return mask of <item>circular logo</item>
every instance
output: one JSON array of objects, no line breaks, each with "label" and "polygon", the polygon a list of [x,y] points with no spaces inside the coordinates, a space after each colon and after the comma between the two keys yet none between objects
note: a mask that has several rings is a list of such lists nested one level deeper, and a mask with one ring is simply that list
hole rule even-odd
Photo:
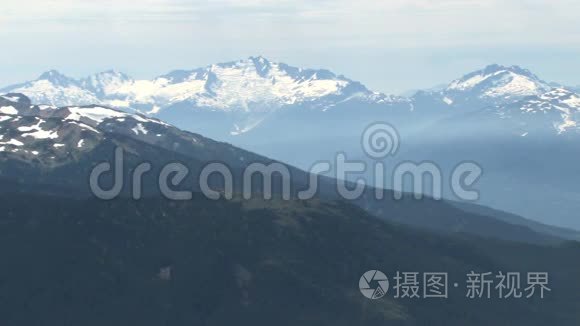
[{"label": "circular logo", "polygon": [[376,270],[371,270],[364,273],[361,277],[359,281],[359,288],[361,292],[366,298],[374,300],[379,299],[386,295],[389,287],[389,282],[387,276],[383,272]]},{"label": "circular logo", "polygon": [[392,125],[380,122],[382,123],[375,123],[367,127],[364,131],[361,142],[362,142],[362,148],[367,155],[374,159],[383,159],[389,156],[397,153],[400,143],[400,138],[398,132]]}]

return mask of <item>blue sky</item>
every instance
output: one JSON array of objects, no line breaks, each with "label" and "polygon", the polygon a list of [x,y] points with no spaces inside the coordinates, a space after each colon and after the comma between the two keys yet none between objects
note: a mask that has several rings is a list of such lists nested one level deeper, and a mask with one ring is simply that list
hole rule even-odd
[{"label": "blue sky", "polygon": [[149,78],[171,70],[191,68],[258,55],[293,65],[316,68],[324,67],[362,82],[373,89],[389,93],[398,93],[409,89],[430,87],[445,82],[490,63],[517,64],[530,69],[545,79],[576,85],[580,83],[580,27],[577,16],[580,4],[577,0],[438,0],[359,0],[355,1],[331,0],[208,0],[101,0],[97,1],[77,0],[4,0],[0,14],[0,39],[4,45],[0,51],[0,86],[34,78],[42,72],[53,68],[76,78],[103,70],[116,69],[137,77]]}]

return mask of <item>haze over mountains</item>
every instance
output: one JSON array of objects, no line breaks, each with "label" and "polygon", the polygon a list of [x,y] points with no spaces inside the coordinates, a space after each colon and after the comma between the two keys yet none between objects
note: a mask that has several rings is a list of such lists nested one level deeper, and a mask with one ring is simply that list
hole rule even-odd
[{"label": "haze over mountains", "polygon": [[[177,112],[174,120],[195,130],[193,122],[258,148],[260,137],[275,145],[269,153],[313,160],[340,148],[352,158],[360,151],[360,133],[368,123],[380,120],[392,122],[404,135],[399,159],[434,160],[443,168],[471,158],[486,167],[481,193],[517,210],[519,206],[553,211],[554,215],[542,215],[544,222],[556,224],[557,213],[573,220],[575,170],[579,159],[573,152],[578,145],[575,126],[565,122],[574,118],[575,94],[561,88],[542,89],[545,85],[526,77],[534,86],[524,90],[505,80],[519,79],[516,84],[531,84],[511,75],[510,71],[475,74],[452,88],[422,93],[411,99],[391,98],[363,89],[338,102],[332,102],[355,83],[338,76],[346,83],[316,100],[302,101],[299,106],[281,105],[272,111],[237,107],[217,109],[170,105],[154,114],[139,113],[133,108],[116,109],[104,104],[57,106],[39,104],[19,92],[0,95],[0,200],[4,213],[0,215],[0,252],[7,267],[0,270],[0,320],[11,325],[77,324],[82,325],[183,325],[187,324],[316,325],[514,325],[578,325],[578,231],[550,226],[477,205],[408,197],[394,201],[392,191],[386,189],[384,199],[374,199],[376,190],[369,185],[360,199],[346,200],[336,195],[337,180],[321,176],[317,197],[311,200],[295,200],[296,191],[302,190],[312,175],[290,166],[292,199],[278,200],[281,178],[274,178],[275,200],[261,200],[259,184],[252,200],[209,200],[199,193],[196,177],[206,163],[219,161],[231,168],[238,191],[242,170],[253,162],[272,163],[272,159],[178,128],[158,118],[165,112]],[[392,299],[392,291],[383,300],[369,301],[357,289],[358,277],[371,268],[379,268],[390,276],[399,271],[443,271],[450,274],[449,298],[442,300]],[[544,299],[466,299],[466,274],[475,272],[521,271],[523,288],[528,271],[549,272],[550,290]],[[116,148],[124,150],[122,195],[114,200],[95,199],[88,188],[90,170],[99,162],[113,162]],[[176,162],[187,164],[191,174],[173,190],[192,190],[191,199],[179,201],[161,198],[157,179],[163,165]],[[233,134],[216,118],[233,117],[225,122],[238,122],[257,113],[265,118],[251,130]],[[136,166],[147,161],[153,168],[142,178],[143,199],[127,198],[135,186],[131,177]],[[61,76],[50,73],[67,90],[81,95],[82,82],[71,83]],[[472,78],[487,80],[483,97],[468,86]],[[110,186],[119,171],[103,176],[101,185]],[[470,98],[484,107],[459,106],[461,99]],[[224,190],[220,178],[209,180],[214,189]],[[504,88],[518,89],[516,96],[503,93]]]},{"label": "haze over mountains", "polygon": [[[517,66],[491,65],[450,82],[447,86],[418,92],[410,97],[387,95],[370,90],[360,83],[326,70],[305,69],[271,61],[260,56],[191,70],[177,70],[151,80],[135,80],[122,73],[111,71],[76,80],[54,71],[46,72],[36,80],[0,89],[1,93],[22,93],[29,97],[32,103],[59,106],[101,105],[141,114],[144,119],[156,118],[186,130],[219,140],[307,169],[317,160],[334,158],[336,152],[343,151],[354,157],[365,158],[360,148],[360,136],[365,127],[376,121],[386,121],[395,126],[401,135],[401,151],[391,164],[405,160],[421,161],[430,160],[439,164],[446,173],[460,161],[476,161],[486,172],[479,185],[482,194],[479,203],[512,212],[544,222],[562,226],[580,228],[580,222],[573,217],[580,207],[580,193],[576,177],[580,159],[576,149],[580,143],[579,124],[580,97],[573,87],[567,87],[543,80],[528,70]],[[128,133],[141,132],[138,124],[126,127]],[[152,132],[145,137],[154,138]]]},{"label": "haze over mountains", "polygon": [[[55,107],[31,105],[30,100],[22,95],[12,94],[0,97],[0,177],[15,183],[16,189],[34,193],[60,193],[82,197],[92,196],[87,180],[92,168],[99,162],[114,162],[115,148],[122,148],[124,159],[122,178],[125,182],[120,194],[127,197],[133,190],[132,170],[140,163],[149,162],[153,170],[143,179],[142,196],[155,196],[160,195],[156,174],[168,163],[179,162],[189,167],[189,177],[177,189],[200,191],[198,177],[203,167],[210,162],[222,162],[228,166],[234,177],[236,193],[241,191],[243,169],[253,163],[274,163],[271,159],[192,133],[181,130],[161,121],[136,114],[131,114],[101,106]],[[375,198],[373,188],[368,187],[362,197],[350,201],[379,218],[444,233],[463,233],[538,243],[552,243],[562,239],[580,239],[580,233],[550,227],[517,217],[484,210],[468,213],[462,208],[456,208],[448,203],[431,200],[415,201],[409,200],[395,201],[390,190],[384,199]],[[336,191],[336,180],[320,176],[317,199],[338,200],[342,198]],[[308,173],[289,166],[292,197],[296,197],[296,193],[307,188],[310,177]],[[218,176],[209,180],[216,189],[224,189],[223,183]],[[113,172],[103,178],[106,185],[112,182]],[[279,180],[275,185],[275,192],[280,193]],[[260,190],[259,184],[255,184],[255,189]],[[418,215],[417,210],[426,211]]]}]

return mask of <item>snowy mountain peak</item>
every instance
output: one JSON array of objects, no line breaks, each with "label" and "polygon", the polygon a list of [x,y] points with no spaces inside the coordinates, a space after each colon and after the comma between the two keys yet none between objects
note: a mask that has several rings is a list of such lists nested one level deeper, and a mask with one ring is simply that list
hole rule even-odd
[{"label": "snowy mountain peak", "polygon": [[251,56],[247,59],[254,61],[254,62],[258,62],[262,64],[268,63],[271,61],[261,55],[257,55],[259,56]]},{"label": "snowy mountain peak", "polygon": [[131,78],[127,75],[121,72],[119,72],[115,70],[109,70],[101,72],[89,77],[89,79],[100,81],[120,80],[125,81],[131,80]]},{"label": "snowy mountain peak", "polygon": [[515,101],[530,96],[539,95],[545,93],[553,88],[550,84],[540,79],[529,70],[516,66],[505,66],[494,64],[466,75],[450,83],[446,89],[442,91],[444,95],[445,102],[450,103],[482,102],[490,104],[501,104]]},{"label": "snowy mountain peak", "polygon": [[100,97],[104,96],[109,92],[120,86],[125,83],[132,81],[132,78],[123,73],[112,70],[101,72],[81,80],[80,82],[83,87],[84,88],[95,93]]},{"label": "snowy mountain peak", "polygon": [[260,76],[265,77],[269,73],[271,68],[272,68],[271,62],[265,58],[261,56],[257,57],[251,57],[249,58],[253,63],[256,69],[256,71]]},{"label": "snowy mountain peak", "polygon": [[66,76],[54,70],[52,70],[42,74],[38,79],[20,84],[10,86],[0,89],[0,93],[20,93],[30,98],[31,102],[35,104],[41,104],[57,106],[75,105],[82,104],[99,103],[98,99],[93,93],[82,86],[81,82]]},{"label": "snowy mountain peak", "polygon": [[484,74],[489,75],[497,73],[506,72],[511,72],[519,75],[526,76],[530,78],[539,80],[540,79],[529,70],[521,67],[517,65],[507,66],[496,64],[492,64],[487,66],[483,69],[479,71],[474,72],[471,74]]},{"label": "snowy mountain peak", "polygon": [[[529,91],[537,91],[538,87],[549,88],[549,85],[541,80],[535,75],[528,70],[517,66],[512,66],[508,67],[495,64],[487,66],[483,69],[468,74],[461,78],[454,81],[449,85],[448,89],[453,90],[467,90],[479,88],[497,88],[501,87],[512,86],[512,91],[518,91],[522,92]],[[535,93],[525,95],[537,95]]]},{"label": "snowy mountain peak", "polygon": [[72,78],[69,77],[61,73],[56,70],[50,70],[46,72],[45,72],[38,77],[37,81],[46,81],[56,86],[69,87],[69,86],[77,84],[78,82]]}]

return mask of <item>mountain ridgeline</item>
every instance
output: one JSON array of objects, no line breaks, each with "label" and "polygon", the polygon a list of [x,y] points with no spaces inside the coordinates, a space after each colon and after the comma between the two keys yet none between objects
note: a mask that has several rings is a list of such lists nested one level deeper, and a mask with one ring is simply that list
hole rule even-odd
[{"label": "mountain ridgeline", "polygon": [[[345,114],[350,118],[356,115],[371,114],[375,118],[392,119],[399,114],[417,112],[413,119],[429,118],[476,110],[493,105],[498,113],[511,110],[507,106],[519,106],[522,115],[549,111],[564,115],[563,120],[558,120],[555,115],[550,117],[557,133],[573,129],[574,115],[580,105],[579,98],[574,87],[566,87],[544,81],[528,70],[517,66],[490,65],[481,70],[470,73],[437,90],[420,91],[408,98],[371,91],[362,84],[324,69],[305,69],[271,61],[263,57],[251,57],[247,59],[188,70],[177,70],[150,80],[136,80],[123,73],[111,70],[80,79],[70,78],[54,70],[44,73],[36,80],[1,88],[0,93],[24,93],[36,104],[59,106],[105,105],[128,110],[134,110],[157,117],[183,128],[220,139],[230,136],[239,136],[275,123],[277,119],[289,114],[306,115],[324,112],[317,123],[335,119]],[[219,115],[225,119],[222,126],[213,121],[205,128],[191,125],[196,116]]]}]

